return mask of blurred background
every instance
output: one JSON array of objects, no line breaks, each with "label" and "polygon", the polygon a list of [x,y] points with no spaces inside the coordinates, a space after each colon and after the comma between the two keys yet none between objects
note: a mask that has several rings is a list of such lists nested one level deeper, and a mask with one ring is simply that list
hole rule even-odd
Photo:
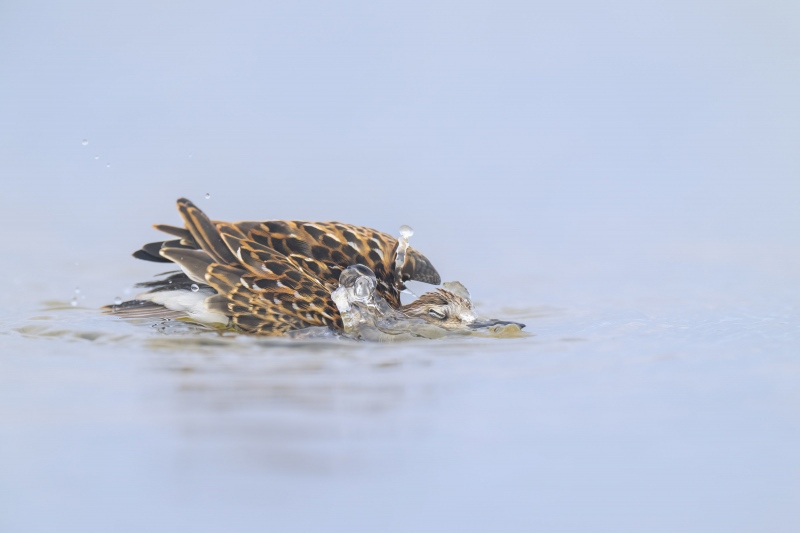
[{"label": "blurred background", "polygon": [[[445,275],[485,291],[500,291],[507,282],[545,285],[553,269],[578,269],[574,281],[620,268],[630,275],[675,258],[705,264],[746,262],[759,270],[754,277],[796,273],[800,226],[800,107],[799,8],[790,2],[410,2],[394,5],[357,2],[246,3],[144,2],[129,6],[99,2],[4,2],[1,13],[0,149],[3,239],[15,249],[4,261],[16,261],[22,251],[56,261],[78,251],[92,253],[73,275],[77,277],[101,254],[125,265],[127,252],[158,234],[146,230],[151,223],[177,221],[173,200],[186,195],[218,219],[336,219],[393,232],[404,222],[417,230],[412,244],[428,253]],[[657,283],[671,270],[658,268]]]},{"label": "blurred background", "polygon": [[[715,464],[717,448],[688,445],[663,464],[723,477],[727,497],[690,507],[723,486],[711,482],[681,485],[648,501],[666,532],[724,525],[727,531],[794,531],[798,522],[797,436],[796,354],[800,276],[800,3],[782,1],[438,2],[76,2],[4,0],[0,6],[0,260],[5,287],[0,296],[0,316],[13,320],[80,295],[80,306],[89,310],[131,294],[131,285],[164,269],[129,257],[141,244],[160,238],[150,224],[180,222],[173,202],[185,195],[218,220],[339,220],[396,234],[401,223],[415,228],[411,244],[428,255],[446,280],[460,279],[491,314],[522,317],[542,339],[604,336],[608,345],[551,346],[515,370],[573,353],[607,362],[598,398],[617,388],[617,372],[630,377],[631,402],[573,404],[568,392],[580,390],[589,370],[556,372],[576,388],[518,383],[518,392],[543,389],[565,401],[550,412],[591,425],[597,406],[615,411],[636,404],[645,384],[664,386],[658,375],[628,375],[606,357],[688,354],[699,341],[711,363],[671,370],[687,396],[666,392],[651,404],[661,416],[641,411],[598,438],[608,452],[637,423],[659,425],[714,412],[683,436],[727,419],[716,446],[744,438],[748,427],[733,412],[776,423]],[[493,468],[484,449],[460,456],[489,478],[511,506],[494,515],[507,529],[556,526],[574,505],[588,505],[609,486],[589,483],[575,500],[555,481],[539,522],[519,511],[529,503],[516,488],[540,476],[554,480],[580,475],[575,469],[532,474]],[[341,499],[325,499],[340,489],[290,476],[283,480],[298,494],[309,491],[328,503],[329,525],[388,529],[402,513],[348,523],[337,504],[353,505],[368,494],[380,510],[394,497],[346,477]],[[430,481],[445,494],[471,479],[445,451],[464,435],[432,431],[437,480],[409,475],[399,485],[402,500]],[[43,465],[37,476],[21,469],[9,479],[28,488],[18,500],[13,531],[35,521],[31,498],[56,499]],[[425,359],[442,373],[411,375],[415,382],[480,392],[481,379],[455,385],[443,376],[464,370]],[[627,465],[614,493],[618,506],[647,492],[634,464]],[[14,344],[5,334],[6,352],[50,354],[85,349],[56,343]],[[750,359],[725,381],[715,364],[752,354],[781,356],[763,367]],[[6,360],[7,385],[37,380],[36,364]],[[229,501],[221,507],[240,516],[244,528],[260,523],[255,502]],[[687,504],[699,522],[682,522],[653,502],[662,497]],[[7,457],[22,457],[30,442],[44,442],[46,423],[6,449]],[[739,405],[742,390],[780,391],[751,411]],[[242,490],[262,490],[264,479],[213,471]],[[538,436],[513,433],[516,445],[508,460],[523,461]],[[188,477],[164,482],[169,494],[178,494],[204,470],[187,466]],[[469,507],[448,506],[437,511],[477,527]],[[40,389],[8,389],[6,413]],[[131,468],[154,474],[162,463],[135,455]],[[775,464],[723,474],[754,455]],[[114,449],[127,458],[131,441],[148,442],[135,428]],[[481,403],[444,410],[441,421],[462,417]],[[573,428],[552,442],[574,447],[580,430]],[[482,361],[469,376],[497,375],[493,364]],[[486,395],[503,409],[503,381]],[[496,412],[487,408],[474,424],[490,428]],[[116,382],[134,398],[143,393],[119,375]],[[108,480],[100,477],[85,493],[99,497]],[[205,508],[208,528],[227,520]],[[366,469],[374,481],[392,461]],[[508,420],[507,430],[531,414],[525,409]],[[49,413],[45,394],[29,405]],[[90,374],[99,372],[93,364],[68,360]],[[752,475],[759,490],[737,492]],[[694,371],[723,382],[692,382]],[[587,524],[574,517],[568,530],[586,531]],[[417,465],[404,451],[393,449],[404,465]],[[636,530],[648,521],[613,521]],[[70,398],[82,377],[56,397]],[[304,531],[324,528],[307,516]],[[644,438],[644,447],[658,443],[657,431]],[[174,511],[171,524],[182,524],[187,515]],[[649,328],[629,335],[636,319]],[[586,466],[599,458],[586,451]]]}]

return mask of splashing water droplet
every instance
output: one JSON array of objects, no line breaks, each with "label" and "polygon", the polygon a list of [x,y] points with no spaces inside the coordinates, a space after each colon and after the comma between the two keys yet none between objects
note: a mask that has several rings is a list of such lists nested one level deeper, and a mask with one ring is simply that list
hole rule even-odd
[{"label": "splashing water droplet", "polygon": [[94,158],[95,160],[99,160],[100,158],[100,156],[99,155],[95,155]]},{"label": "splashing water droplet", "polygon": [[198,292],[199,290],[199,286],[196,284],[192,284],[191,286],[191,290],[194,292]]},{"label": "splashing water droplet", "polygon": [[471,301],[471,296],[468,290],[464,285],[457,281],[447,282],[442,283],[442,288],[456,295],[469,301]]},{"label": "splashing water droplet", "polygon": [[410,295],[411,296],[415,298],[418,298],[418,295],[406,287],[406,288],[400,291],[401,293]]},{"label": "splashing water droplet", "polygon": [[73,297],[71,301],[70,300],[70,305],[74,307],[76,307],[78,305],[77,298]]},{"label": "splashing water droplet", "polygon": [[413,235],[413,231],[411,227],[407,225],[403,225],[399,227],[400,237],[398,240],[398,245],[395,254],[395,274],[399,280],[403,278],[401,274],[406,258],[406,253],[409,245],[407,240]]},{"label": "splashing water droplet", "polygon": [[107,164],[106,166],[107,168],[111,168],[111,164]]},{"label": "splashing water droplet", "polygon": [[79,294],[80,292],[80,288],[78,287],[76,287],[74,291],[76,293],[74,294]]},{"label": "splashing water droplet", "polygon": [[205,195],[205,199],[207,200],[211,198],[211,194],[207,192]]},{"label": "splashing water droplet", "polygon": [[114,304],[116,305],[120,305],[122,303],[122,299],[120,297],[116,297],[114,300]]},{"label": "splashing water droplet", "polygon": [[83,146],[85,146],[89,144],[89,140],[84,138],[81,143],[82,143]]}]

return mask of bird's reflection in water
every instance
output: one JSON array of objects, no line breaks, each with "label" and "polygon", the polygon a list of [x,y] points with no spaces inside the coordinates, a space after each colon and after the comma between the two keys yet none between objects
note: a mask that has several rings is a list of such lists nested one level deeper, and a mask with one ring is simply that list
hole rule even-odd
[{"label": "bird's reflection in water", "polygon": [[409,432],[426,433],[425,414],[435,403],[439,388],[431,374],[431,354],[356,343],[272,340],[255,340],[251,338],[197,335],[180,339],[167,336],[153,339],[153,345],[173,353],[155,359],[157,370],[169,372],[172,393],[167,402],[170,415],[180,432],[183,450],[181,461],[221,461],[247,468],[258,467],[274,472],[328,475],[355,471],[379,458],[379,449],[410,436]]}]

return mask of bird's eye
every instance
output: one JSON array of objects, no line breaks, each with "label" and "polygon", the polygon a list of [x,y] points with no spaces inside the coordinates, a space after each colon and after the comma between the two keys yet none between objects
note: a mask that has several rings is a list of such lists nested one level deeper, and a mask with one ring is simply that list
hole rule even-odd
[{"label": "bird's eye", "polygon": [[430,315],[438,319],[443,320],[446,318],[446,314],[443,312],[439,310],[435,309],[432,309],[428,311]]}]

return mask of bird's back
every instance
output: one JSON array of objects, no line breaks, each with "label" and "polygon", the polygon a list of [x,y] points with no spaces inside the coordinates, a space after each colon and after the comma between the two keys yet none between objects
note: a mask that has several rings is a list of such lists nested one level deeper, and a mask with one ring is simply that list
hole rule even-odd
[{"label": "bird's back", "polygon": [[[272,335],[313,326],[329,326],[341,330],[341,318],[329,294],[337,287],[340,273],[350,265],[363,264],[376,274],[378,293],[393,307],[400,308],[400,292],[408,279],[438,284],[441,277],[427,258],[409,247],[398,262],[398,240],[389,235],[369,228],[334,222],[276,221],[230,223],[211,220],[189,200],[179,199],[178,206],[185,228],[158,224],[154,227],[178,238],[145,245],[133,255],[144,260],[177,263],[189,279],[208,286],[216,292],[204,300],[207,310],[230,318],[233,324],[244,331]],[[154,284],[150,290],[170,289],[166,284]]]}]

